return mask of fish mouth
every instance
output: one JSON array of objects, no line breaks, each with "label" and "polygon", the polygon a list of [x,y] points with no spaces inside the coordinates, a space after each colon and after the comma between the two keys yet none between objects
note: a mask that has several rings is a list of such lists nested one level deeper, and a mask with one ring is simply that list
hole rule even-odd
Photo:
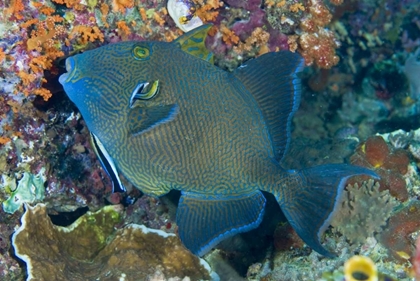
[{"label": "fish mouth", "polygon": [[73,75],[75,71],[74,72],[75,66],[75,60],[71,57],[70,57],[66,59],[65,64],[65,65],[67,72],[62,74],[59,78],[59,82],[63,85],[69,81]]}]

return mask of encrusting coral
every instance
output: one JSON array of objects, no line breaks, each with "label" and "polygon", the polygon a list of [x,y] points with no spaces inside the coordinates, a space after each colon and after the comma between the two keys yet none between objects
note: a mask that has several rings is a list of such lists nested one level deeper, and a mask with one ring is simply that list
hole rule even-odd
[{"label": "encrusting coral", "polygon": [[[162,231],[149,229],[142,225],[130,224],[121,229],[116,229],[117,224],[121,222],[123,208],[119,205],[107,206],[94,213],[89,212],[81,217],[68,227],[64,227],[53,225],[47,214],[47,207],[43,204],[39,204],[33,207],[26,205],[26,211],[21,219],[22,225],[13,235],[12,242],[17,257],[25,261],[27,265],[28,280],[127,280],[146,280],[152,276],[178,277],[183,278],[188,276],[192,280],[208,280],[212,279],[209,265],[185,249],[178,238],[173,234],[168,234]],[[213,278],[217,278],[213,272]]]},{"label": "encrusting coral", "polygon": [[12,214],[16,212],[24,203],[32,203],[43,200],[45,196],[45,191],[44,182],[46,181],[45,172],[45,168],[42,168],[37,175],[35,175],[25,172],[22,177],[19,181],[17,188],[14,177],[9,178],[3,174],[3,187],[10,193],[10,197],[4,201],[2,205],[5,212]]}]

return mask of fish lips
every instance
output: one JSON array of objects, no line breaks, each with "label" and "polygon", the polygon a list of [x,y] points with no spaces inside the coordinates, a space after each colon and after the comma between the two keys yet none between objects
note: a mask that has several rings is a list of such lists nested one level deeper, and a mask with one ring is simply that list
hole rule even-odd
[{"label": "fish lips", "polygon": [[75,60],[71,57],[70,57],[66,59],[65,64],[65,65],[67,72],[62,74],[59,78],[59,82],[64,86],[70,79],[72,75],[73,72],[74,74],[75,64]]}]

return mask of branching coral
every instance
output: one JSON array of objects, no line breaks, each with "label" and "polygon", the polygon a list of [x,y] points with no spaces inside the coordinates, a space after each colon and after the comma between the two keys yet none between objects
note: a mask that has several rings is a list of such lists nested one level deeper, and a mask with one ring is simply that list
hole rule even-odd
[{"label": "branching coral", "polygon": [[379,183],[372,180],[365,182],[364,181],[360,187],[357,183],[353,185],[348,185],[344,192],[343,199],[340,208],[334,217],[331,223],[333,227],[337,228],[346,238],[355,243],[364,242],[366,238],[373,236],[376,232],[380,232],[390,216],[392,211],[397,204],[395,199],[391,197],[388,191],[379,191]]},{"label": "branching coral", "polygon": [[37,88],[32,91],[30,86],[38,80],[41,82],[46,82],[46,80],[42,78],[44,70],[51,69],[54,60],[64,55],[64,53],[56,47],[56,41],[66,33],[62,25],[56,25],[63,22],[63,18],[57,15],[49,16],[51,12],[50,8],[42,5],[40,8],[42,12],[48,15],[45,20],[31,19],[21,24],[21,27],[31,30],[30,37],[26,42],[26,47],[27,51],[36,51],[31,53],[29,56],[30,60],[29,63],[30,73],[28,73],[26,69],[19,71],[18,76],[22,79],[23,85],[20,89],[25,95],[34,94],[42,96],[47,101],[51,95],[50,91],[46,89],[41,89]]},{"label": "branching coral", "polygon": [[84,45],[88,43],[88,42],[92,42],[96,40],[103,42],[104,38],[103,34],[102,33],[99,29],[98,27],[94,26],[93,27],[82,25],[78,25],[73,28],[69,35],[69,39],[72,39],[77,38],[79,42],[79,44]]},{"label": "branching coral", "polygon": [[239,44],[233,48],[235,52],[239,53],[240,54],[244,52],[256,52],[258,56],[259,55],[263,54],[269,51],[268,45],[267,45],[270,37],[269,33],[263,30],[263,28],[258,27],[252,32],[251,36],[246,39],[245,42],[239,42]]},{"label": "branching coral", "polygon": [[7,15],[10,17],[14,17],[19,20],[23,19],[23,17],[22,13],[24,9],[25,8],[23,3],[22,0],[11,0],[10,5],[4,12],[5,12],[5,15]]},{"label": "branching coral", "polygon": [[219,13],[218,9],[223,6],[223,2],[218,0],[206,0],[208,1],[200,0],[194,0],[194,2],[198,4],[197,12],[197,15],[204,23],[212,21],[215,21],[217,16]]},{"label": "branching coral", "polygon": [[167,277],[188,277],[194,280],[209,280],[216,276],[212,273],[207,263],[195,256],[185,249],[178,238],[173,234],[168,234],[162,231],[150,229],[140,225],[129,225],[117,230],[115,228],[122,218],[122,206],[108,206],[94,213],[88,212],[67,228],[53,225],[47,214],[47,210],[45,204],[39,204],[34,207],[27,206],[26,211],[22,217],[22,226],[13,234],[12,241],[16,255],[27,263],[28,280],[146,280],[157,273]]},{"label": "branching coral", "polygon": [[134,0],[113,0],[112,2],[112,6],[113,12],[116,12],[125,13],[127,7],[128,8],[133,8],[134,6]]},{"label": "branching coral", "polygon": [[220,31],[222,35],[222,39],[226,44],[231,45],[238,44],[239,42],[239,38],[232,30],[228,29],[225,25],[221,25],[220,30]]}]

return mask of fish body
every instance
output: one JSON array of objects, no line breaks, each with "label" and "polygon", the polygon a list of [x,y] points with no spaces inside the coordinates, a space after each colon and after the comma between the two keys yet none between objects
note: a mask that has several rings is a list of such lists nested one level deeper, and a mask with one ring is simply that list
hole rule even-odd
[{"label": "fish body", "polygon": [[185,34],[174,42],[123,42],[109,45],[68,58],[66,62],[67,73],[59,78],[66,92],[79,109],[90,131],[97,139],[117,170],[139,189],[150,196],[161,196],[173,189],[182,191],[177,213],[177,221],[181,241],[195,254],[202,255],[223,239],[259,226],[263,215],[266,200],[260,191],[273,193],[289,221],[305,242],[315,250],[325,255],[331,255],[319,242],[320,236],[327,226],[347,178],[359,174],[377,175],[366,169],[345,164],[320,166],[299,171],[285,171],[280,164],[289,144],[291,120],[300,100],[300,81],[296,74],[303,68],[303,60],[299,55],[289,52],[269,53],[246,63],[231,73],[212,65],[212,56],[204,46],[204,39],[210,26],[202,26]]}]

